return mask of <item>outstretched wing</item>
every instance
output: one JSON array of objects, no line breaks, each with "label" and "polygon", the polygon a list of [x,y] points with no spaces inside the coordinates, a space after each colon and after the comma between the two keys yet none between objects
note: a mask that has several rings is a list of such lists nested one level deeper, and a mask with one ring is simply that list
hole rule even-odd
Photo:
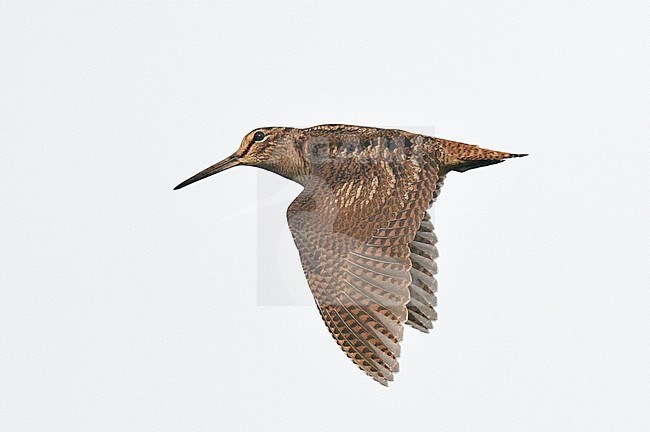
[{"label": "outstretched wing", "polygon": [[435,191],[439,173],[435,155],[421,140],[414,140],[409,147],[383,147],[380,139],[378,144],[363,149],[370,157],[329,158],[315,165],[303,191],[290,206],[287,213],[289,225],[301,258],[303,269],[321,315],[331,333],[347,356],[361,369],[381,384],[386,385],[398,370],[399,343],[409,314],[407,307],[410,299],[411,263],[409,245],[414,238]]}]

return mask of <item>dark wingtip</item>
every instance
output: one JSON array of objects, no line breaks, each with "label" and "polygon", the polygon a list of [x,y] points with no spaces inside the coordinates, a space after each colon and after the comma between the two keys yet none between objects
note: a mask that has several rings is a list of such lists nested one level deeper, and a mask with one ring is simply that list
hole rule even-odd
[{"label": "dark wingtip", "polygon": [[510,154],[510,157],[513,158],[524,157],[530,155],[528,154]]}]

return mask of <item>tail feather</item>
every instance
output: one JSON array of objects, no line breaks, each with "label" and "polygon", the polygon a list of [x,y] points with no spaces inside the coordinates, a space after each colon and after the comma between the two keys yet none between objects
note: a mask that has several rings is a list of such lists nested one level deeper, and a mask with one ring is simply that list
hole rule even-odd
[{"label": "tail feather", "polygon": [[486,149],[473,145],[442,139],[436,138],[441,145],[442,151],[442,164],[447,171],[451,170],[460,172],[464,172],[472,169],[495,164],[502,162],[506,159],[528,156],[525,154],[517,154]]}]

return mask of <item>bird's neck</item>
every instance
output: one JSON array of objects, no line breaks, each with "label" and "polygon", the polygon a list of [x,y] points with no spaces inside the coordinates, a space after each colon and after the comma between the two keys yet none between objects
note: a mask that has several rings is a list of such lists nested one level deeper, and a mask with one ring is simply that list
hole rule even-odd
[{"label": "bird's neck", "polygon": [[306,162],[301,158],[289,157],[285,157],[270,163],[265,163],[258,165],[258,167],[274,173],[300,184],[304,186],[311,175],[312,170],[310,164]]}]

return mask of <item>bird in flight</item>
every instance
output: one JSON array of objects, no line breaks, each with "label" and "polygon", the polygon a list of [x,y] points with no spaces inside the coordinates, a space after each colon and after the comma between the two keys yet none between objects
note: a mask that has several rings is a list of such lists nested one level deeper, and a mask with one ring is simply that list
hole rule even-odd
[{"label": "bird in flight", "polygon": [[307,281],[324,322],[342,350],[364,372],[382,385],[387,385],[399,368],[398,360],[404,324],[427,333],[437,318],[436,307],[437,239],[427,211],[438,196],[446,174],[452,171],[462,172],[527,155],[488,150],[475,146],[400,130],[346,125],[321,125],[309,128],[271,127],[255,129],[246,135],[235,153],[179,184],[175,190],[238,165],[255,166],[275,173],[301,184],[304,188],[287,210],[288,224],[298,251]]}]

